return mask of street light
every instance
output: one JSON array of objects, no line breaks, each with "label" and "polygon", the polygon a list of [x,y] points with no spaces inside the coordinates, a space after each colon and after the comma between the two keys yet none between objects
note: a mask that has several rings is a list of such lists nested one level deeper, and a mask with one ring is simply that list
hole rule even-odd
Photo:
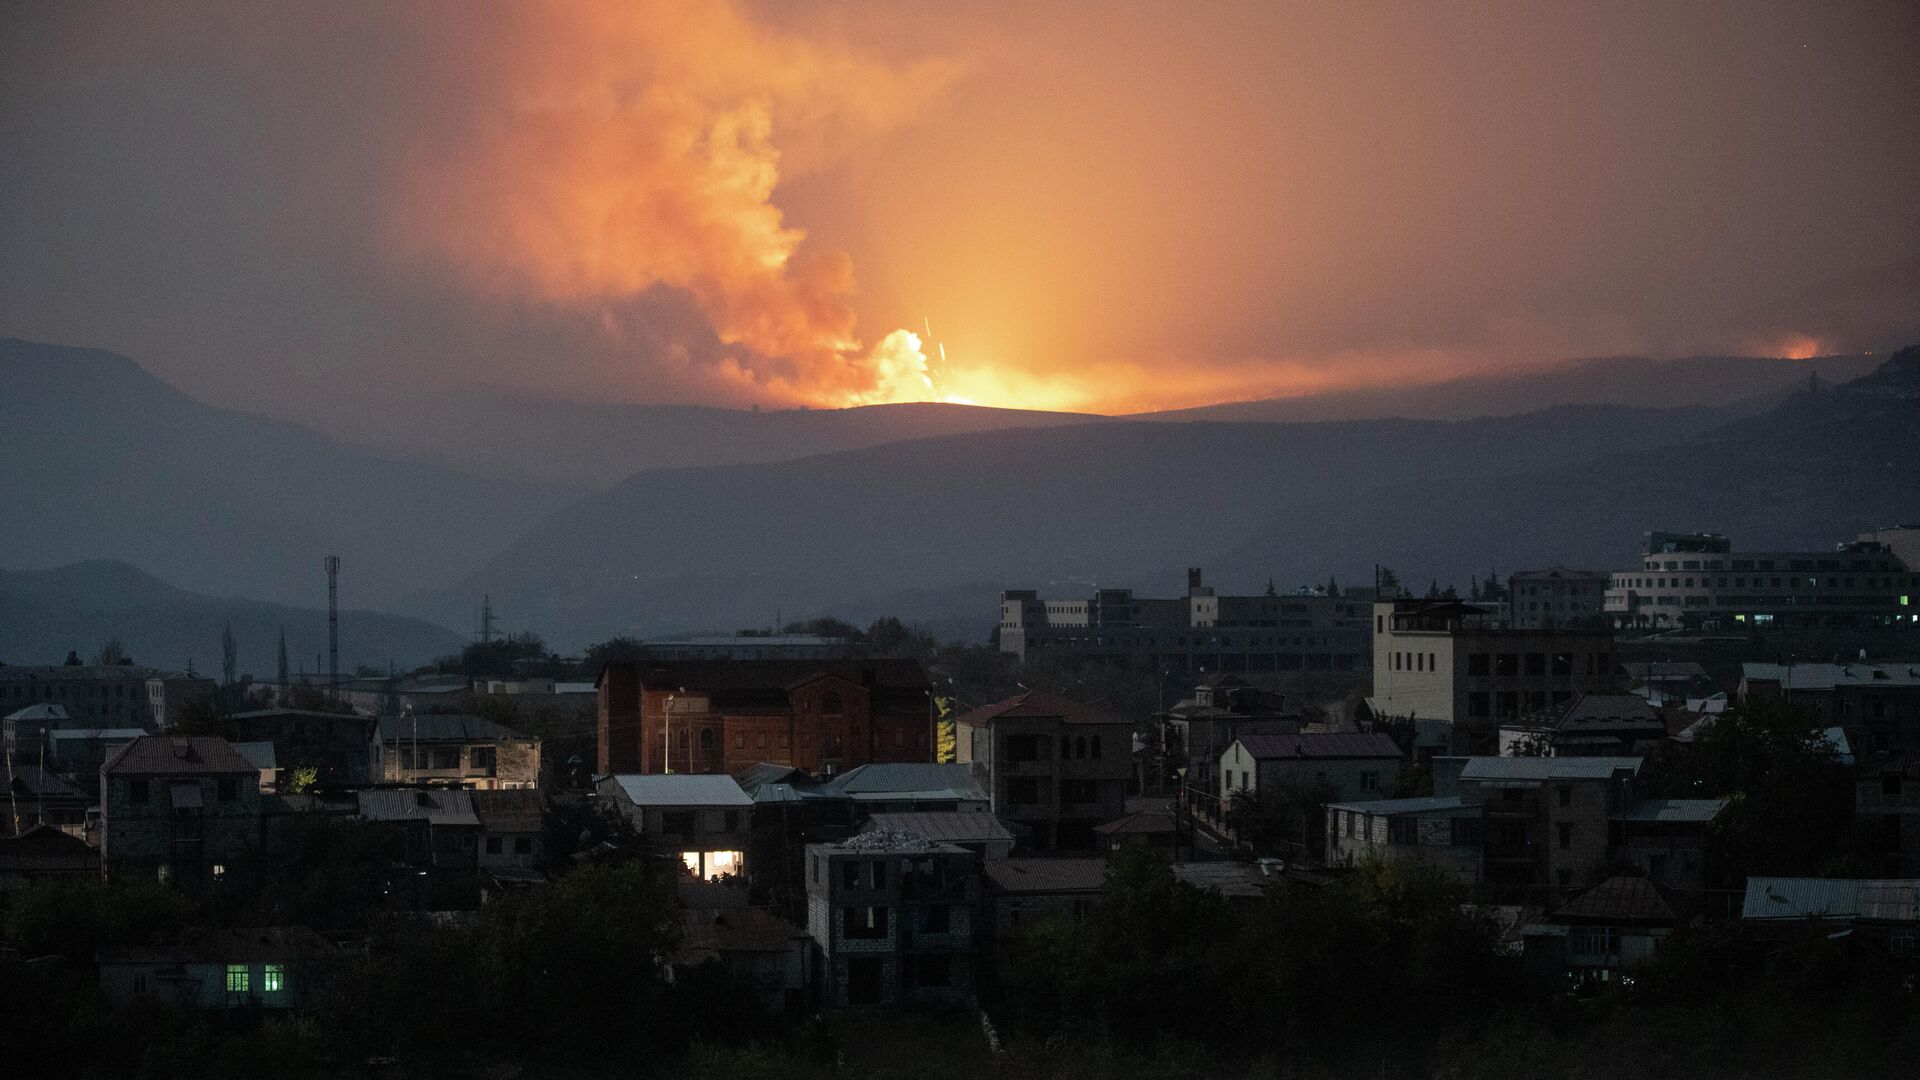
[{"label": "street light", "polygon": [[664,774],[671,774],[671,709],[676,695],[668,694],[665,700],[665,713],[663,723],[663,766]]}]

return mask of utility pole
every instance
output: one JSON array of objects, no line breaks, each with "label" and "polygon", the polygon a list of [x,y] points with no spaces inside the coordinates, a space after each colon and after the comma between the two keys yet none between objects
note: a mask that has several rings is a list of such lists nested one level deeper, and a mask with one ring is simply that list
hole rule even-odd
[{"label": "utility pole", "polygon": [[338,665],[338,625],[337,586],[340,558],[335,555],[328,555],[324,562],[328,584],[328,674],[330,694],[337,698],[339,678]]},{"label": "utility pole", "polygon": [[493,639],[495,618],[490,601],[490,594],[483,594],[483,601],[480,616],[479,635],[482,645],[489,645]]}]

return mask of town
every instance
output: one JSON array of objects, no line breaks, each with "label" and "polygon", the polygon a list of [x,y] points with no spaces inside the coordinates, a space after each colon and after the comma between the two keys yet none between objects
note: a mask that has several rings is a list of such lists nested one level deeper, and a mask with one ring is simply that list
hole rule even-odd
[{"label": "town", "polygon": [[[116,642],[55,667],[0,666],[10,824],[0,852],[7,999],[17,1038],[71,1067],[80,1047],[126,1068],[293,1053],[318,1073],[478,1070],[501,1063],[677,1062],[686,1075],[746,1073],[741,1045],[783,1046],[797,1068],[845,1063],[880,1022],[936,1025],[959,1073],[1086,1039],[1115,1071],[1156,1071],[1193,1039],[1354,1075],[1436,1070],[1493,1040],[1573,1039],[1597,1053],[1646,1053],[1643,1030],[1710,1007],[1779,1007],[1819,985],[1828,1010],[1911,989],[1920,958],[1920,763],[1920,527],[1873,530],[1819,551],[1751,552],[1729,537],[1652,531],[1630,569],[1544,567],[1414,591],[1383,566],[1371,581],[1222,596],[1192,568],[1185,596],[1162,600],[1107,587],[1076,599],[1008,589],[989,643],[945,646],[893,619],[863,629],[823,619],[737,635],[604,643],[573,660],[551,655],[533,635],[489,637],[419,672],[238,679],[143,667]],[[1835,1052],[1826,1030],[1780,1015],[1805,1054]],[[1901,1043],[1849,1047],[1866,1072]],[[1352,1022],[1357,1009],[1387,1010],[1390,1030]],[[1761,1036],[1730,1061],[1783,1052]]]}]

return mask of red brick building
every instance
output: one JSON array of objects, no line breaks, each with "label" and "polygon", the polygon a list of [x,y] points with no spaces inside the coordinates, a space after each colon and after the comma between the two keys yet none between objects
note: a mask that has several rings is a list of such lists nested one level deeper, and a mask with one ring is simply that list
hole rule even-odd
[{"label": "red brick building", "polygon": [[601,773],[737,773],[761,761],[788,765],[831,775],[870,762],[929,762],[933,760],[933,719],[928,676],[916,660],[856,659],[651,662],[609,664],[598,677],[597,771]]}]

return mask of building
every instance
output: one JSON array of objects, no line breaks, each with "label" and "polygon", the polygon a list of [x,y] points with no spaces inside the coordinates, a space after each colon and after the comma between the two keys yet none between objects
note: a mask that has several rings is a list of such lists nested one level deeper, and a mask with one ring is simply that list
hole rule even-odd
[{"label": "building", "polygon": [[1007,941],[1023,927],[1047,918],[1076,919],[1088,914],[1101,897],[1106,884],[1107,862],[1100,858],[1021,858],[985,864],[984,871],[990,925],[998,942]]},{"label": "building", "polygon": [[1603,573],[1556,566],[1543,570],[1522,571],[1512,574],[1508,581],[1506,602],[1506,624],[1513,629],[1532,630],[1606,625],[1605,598],[1610,576]]},{"label": "building", "polygon": [[1231,902],[1256,901],[1268,895],[1278,878],[1266,872],[1271,863],[1253,864],[1237,861],[1214,860],[1206,861],[1173,863],[1170,868],[1176,880],[1220,896]]},{"label": "building", "polygon": [[100,990],[118,1003],[144,998],[208,1010],[298,1009],[324,978],[338,950],[306,927],[270,927],[247,929],[196,929],[165,945],[103,946],[96,950]]},{"label": "building", "polygon": [[1920,660],[1840,663],[1744,663],[1738,693],[1745,700],[1780,696],[1813,712],[1823,724],[1845,727],[1859,732],[1863,750],[1900,753],[1920,749]]},{"label": "building", "polygon": [[1051,692],[1030,691],[961,715],[956,722],[956,756],[988,790],[993,814],[1022,829],[1036,851],[1085,850],[1095,846],[1094,827],[1123,816],[1128,785],[1132,776],[1132,724]]},{"label": "building", "polygon": [[521,788],[471,792],[470,796],[474,813],[479,822],[478,863],[481,871],[534,870],[546,856],[544,811],[542,796],[537,790]]},{"label": "building", "polygon": [[1708,799],[1642,799],[1630,804],[1612,820],[1610,843],[1615,864],[1632,866],[1637,872],[1663,889],[1682,896],[1696,895],[1710,884],[1708,834],[1712,824],[1730,803],[1726,798]]},{"label": "building", "polygon": [[1478,884],[1482,874],[1481,807],[1458,795],[1399,799],[1337,802],[1326,806],[1325,858],[1328,865],[1348,867],[1370,860],[1420,862],[1447,870],[1465,884]]},{"label": "building", "polygon": [[688,908],[682,912],[682,939],[673,961],[675,968],[689,969],[713,962],[755,990],[762,1006],[773,1013],[795,1013],[808,1008],[816,978],[815,953],[808,932],[765,910],[745,905],[715,908]]},{"label": "building", "polygon": [[1905,562],[1886,541],[1864,539],[1843,543],[1823,552],[1734,552],[1729,539],[1722,535],[1649,532],[1639,567],[1613,572],[1605,600],[1606,615],[1617,627],[1643,629],[1729,629],[1777,627],[1877,627],[1920,622],[1920,610],[1913,607],[1913,596],[1920,593],[1920,569]]},{"label": "building", "polygon": [[541,778],[540,740],[473,715],[412,714],[378,719],[371,748],[370,767],[375,782],[412,784],[430,782],[454,784],[478,790],[487,790],[537,787]]},{"label": "building", "polygon": [[989,794],[976,783],[973,770],[963,763],[878,763],[855,767],[831,779],[816,789],[824,796],[846,800],[855,816],[888,813],[953,811],[985,814],[990,808]]},{"label": "building", "polygon": [[372,716],[277,707],[238,713],[229,718],[246,741],[272,742],[279,767],[291,770],[313,768],[317,782],[327,785],[365,784],[370,776],[369,748],[377,722]]},{"label": "building", "polygon": [[11,761],[39,761],[47,752],[46,735],[48,731],[77,725],[63,705],[42,703],[28,706],[9,713],[0,722],[0,732],[4,738],[4,751]]},{"label": "building", "polygon": [[100,767],[114,754],[132,742],[148,735],[146,728],[61,728],[48,730],[45,735],[47,760],[50,765],[64,774],[78,778],[90,778],[98,775]]},{"label": "building", "polygon": [[1171,810],[1141,810],[1095,827],[1096,843],[1100,850],[1109,857],[1129,849],[1147,850],[1168,859],[1174,858],[1180,837],[1180,824]]},{"label": "building", "polygon": [[107,874],[156,874],[163,881],[197,881],[223,874],[225,865],[259,849],[262,807],[258,768],[218,737],[146,737],[131,740],[103,764],[100,774],[102,816],[101,857]]},{"label": "building", "polygon": [[1647,751],[1667,739],[1669,731],[1662,714],[1638,694],[1607,694],[1583,693],[1571,701],[1517,721],[1502,724],[1499,730],[1499,752],[1509,757],[1529,753],[1543,753],[1564,756],[1631,756]]},{"label": "building", "polygon": [[922,667],[912,660],[784,660],[678,661],[608,664],[598,677],[597,772],[602,773],[737,773],[760,763],[792,765],[826,777],[872,762],[929,762],[933,761],[933,690]]},{"label": "building", "polygon": [[772,660],[807,661],[855,659],[864,655],[864,646],[849,638],[794,634],[738,634],[688,637],[650,641],[645,646],[647,656],[656,661],[739,661]]},{"label": "building", "polygon": [[1159,718],[1168,730],[1169,749],[1176,761],[1185,763],[1184,786],[1210,792],[1218,789],[1217,771],[1220,754],[1240,735],[1289,735],[1299,733],[1304,717],[1284,695],[1254,687],[1236,675],[1215,675],[1201,681],[1191,696],[1163,712]]},{"label": "building", "polygon": [[192,707],[208,705],[219,691],[214,680],[189,673],[175,672],[155,673],[146,680],[145,689],[148,711],[148,723],[163,732],[174,728]]},{"label": "building", "polygon": [[1391,737],[1380,733],[1304,733],[1288,736],[1245,736],[1234,741],[1221,755],[1219,766],[1221,803],[1228,806],[1238,794],[1258,798],[1260,793],[1288,786],[1313,787],[1326,791],[1331,801],[1360,798],[1379,793],[1400,766],[1404,756]]},{"label": "building", "polygon": [[0,666],[0,710],[10,714],[34,704],[53,704],[62,706],[76,726],[94,727],[143,728],[154,723],[148,700],[147,680],[165,674],[141,665],[84,665],[70,652],[67,664],[52,666]]},{"label": "building", "polygon": [[1897,957],[1920,956],[1920,879],[1857,879],[1768,877],[1752,876],[1747,879],[1741,914],[1743,928],[1756,935],[1775,938],[1798,938],[1809,934],[1830,935],[1849,932],[1854,936],[1879,942]]},{"label": "building", "polygon": [[1870,827],[1886,872],[1891,876],[1920,875],[1920,752],[1910,752],[1857,770],[1855,776],[1855,816],[1857,821]]},{"label": "building", "polygon": [[11,835],[42,824],[83,835],[87,811],[93,803],[93,796],[53,771],[40,765],[14,762],[3,774],[9,777],[7,802],[0,805],[0,815],[5,815],[0,835]]},{"label": "building", "polygon": [[48,824],[33,824],[17,834],[0,835],[0,894],[44,879],[99,877],[101,864],[99,852],[83,839],[69,832]]},{"label": "building", "polygon": [[1616,875],[1599,883],[1554,910],[1550,916],[1527,926],[1522,933],[1525,963],[1537,982],[1554,989],[1614,981],[1627,972],[1652,960],[1659,942],[1677,926],[1680,918],[1655,884],[1643,878]]},{"label": "building", "polygon": [[598,786],[599,797],[627,819],[646,842],[663,853],[678,853],[688,874],[702,880],[744,875],[755,804],[735,780],[725,775],[676,774],[621,774],[600,779]]},{"label": "building", "polygon": [[1375,716],[1445,721],[1455,727],[1455,749],[1493,749],[1497,724],[1571,701],[1578,694],[1609,690],[1613,671],[1612,631],[1602,628],[1509,629],[1503,626],[1497,609],[1458,601],[1397,599],[1374,604],[1373,693],[1368,703]]},{"label": "building", "polygon": [[1613,822],[1634,805],[1633,782],[1643,762],[1637,757],[1476,757],[1435,759],[1435,795],[1458,795],[1481,808],[1484,853],[1483,880],[1490,885],[1520,889],[1574,890],[1593,885],[1612,854]]},{"label": "building", "polygon": [[463,789],[392,788],[361,790],[354,794],[357,818],[402,832],[404,856],[409,865],[436,870],[473,870],[479,866],[480,821],[474,807],[473,792]]},{"label": "building", "polygon": [[907,833],[871,832],[838,843],[807,845],[807,928],[820,952],[825,1003],[831,1006],[897,1003],[901,1001],[964,1002],[972,998],[980,889],[977,861],[969,851]]},{"label": "building", "polygon": [[237,752],[254,764],[260,773],[260,787],[263,793],[274,794],[279,790],[279,768],[276,757],[274,744],[268,741],[230,743]]},{"label": "building", "polygon": [[1009,858],[1015,842],[1012,832],[996,817],[989,813],[944,811],[874,813],[862,828],[862,833],[875,831],[916,834],[929,840],[963,848],[986,862]]},{"label": "building", "polygon": [[1087,600],[1045,599],[1035,590],[1008,590],[1002,596],[998,634],[1000,652],[1020,657],[1063,656],[1120,663],[1138,670],[1245,674],[1306,671],[1363,672],[1368,666],[1367,617],[1373,590],[1356,588],[1337,595],[1315,586],[1284,595],[1221,596],[1203,582],[1200,568],[1189,568],[1187,597],[1170,599],[1136,597],[1130,589],[1096,589]]}]

